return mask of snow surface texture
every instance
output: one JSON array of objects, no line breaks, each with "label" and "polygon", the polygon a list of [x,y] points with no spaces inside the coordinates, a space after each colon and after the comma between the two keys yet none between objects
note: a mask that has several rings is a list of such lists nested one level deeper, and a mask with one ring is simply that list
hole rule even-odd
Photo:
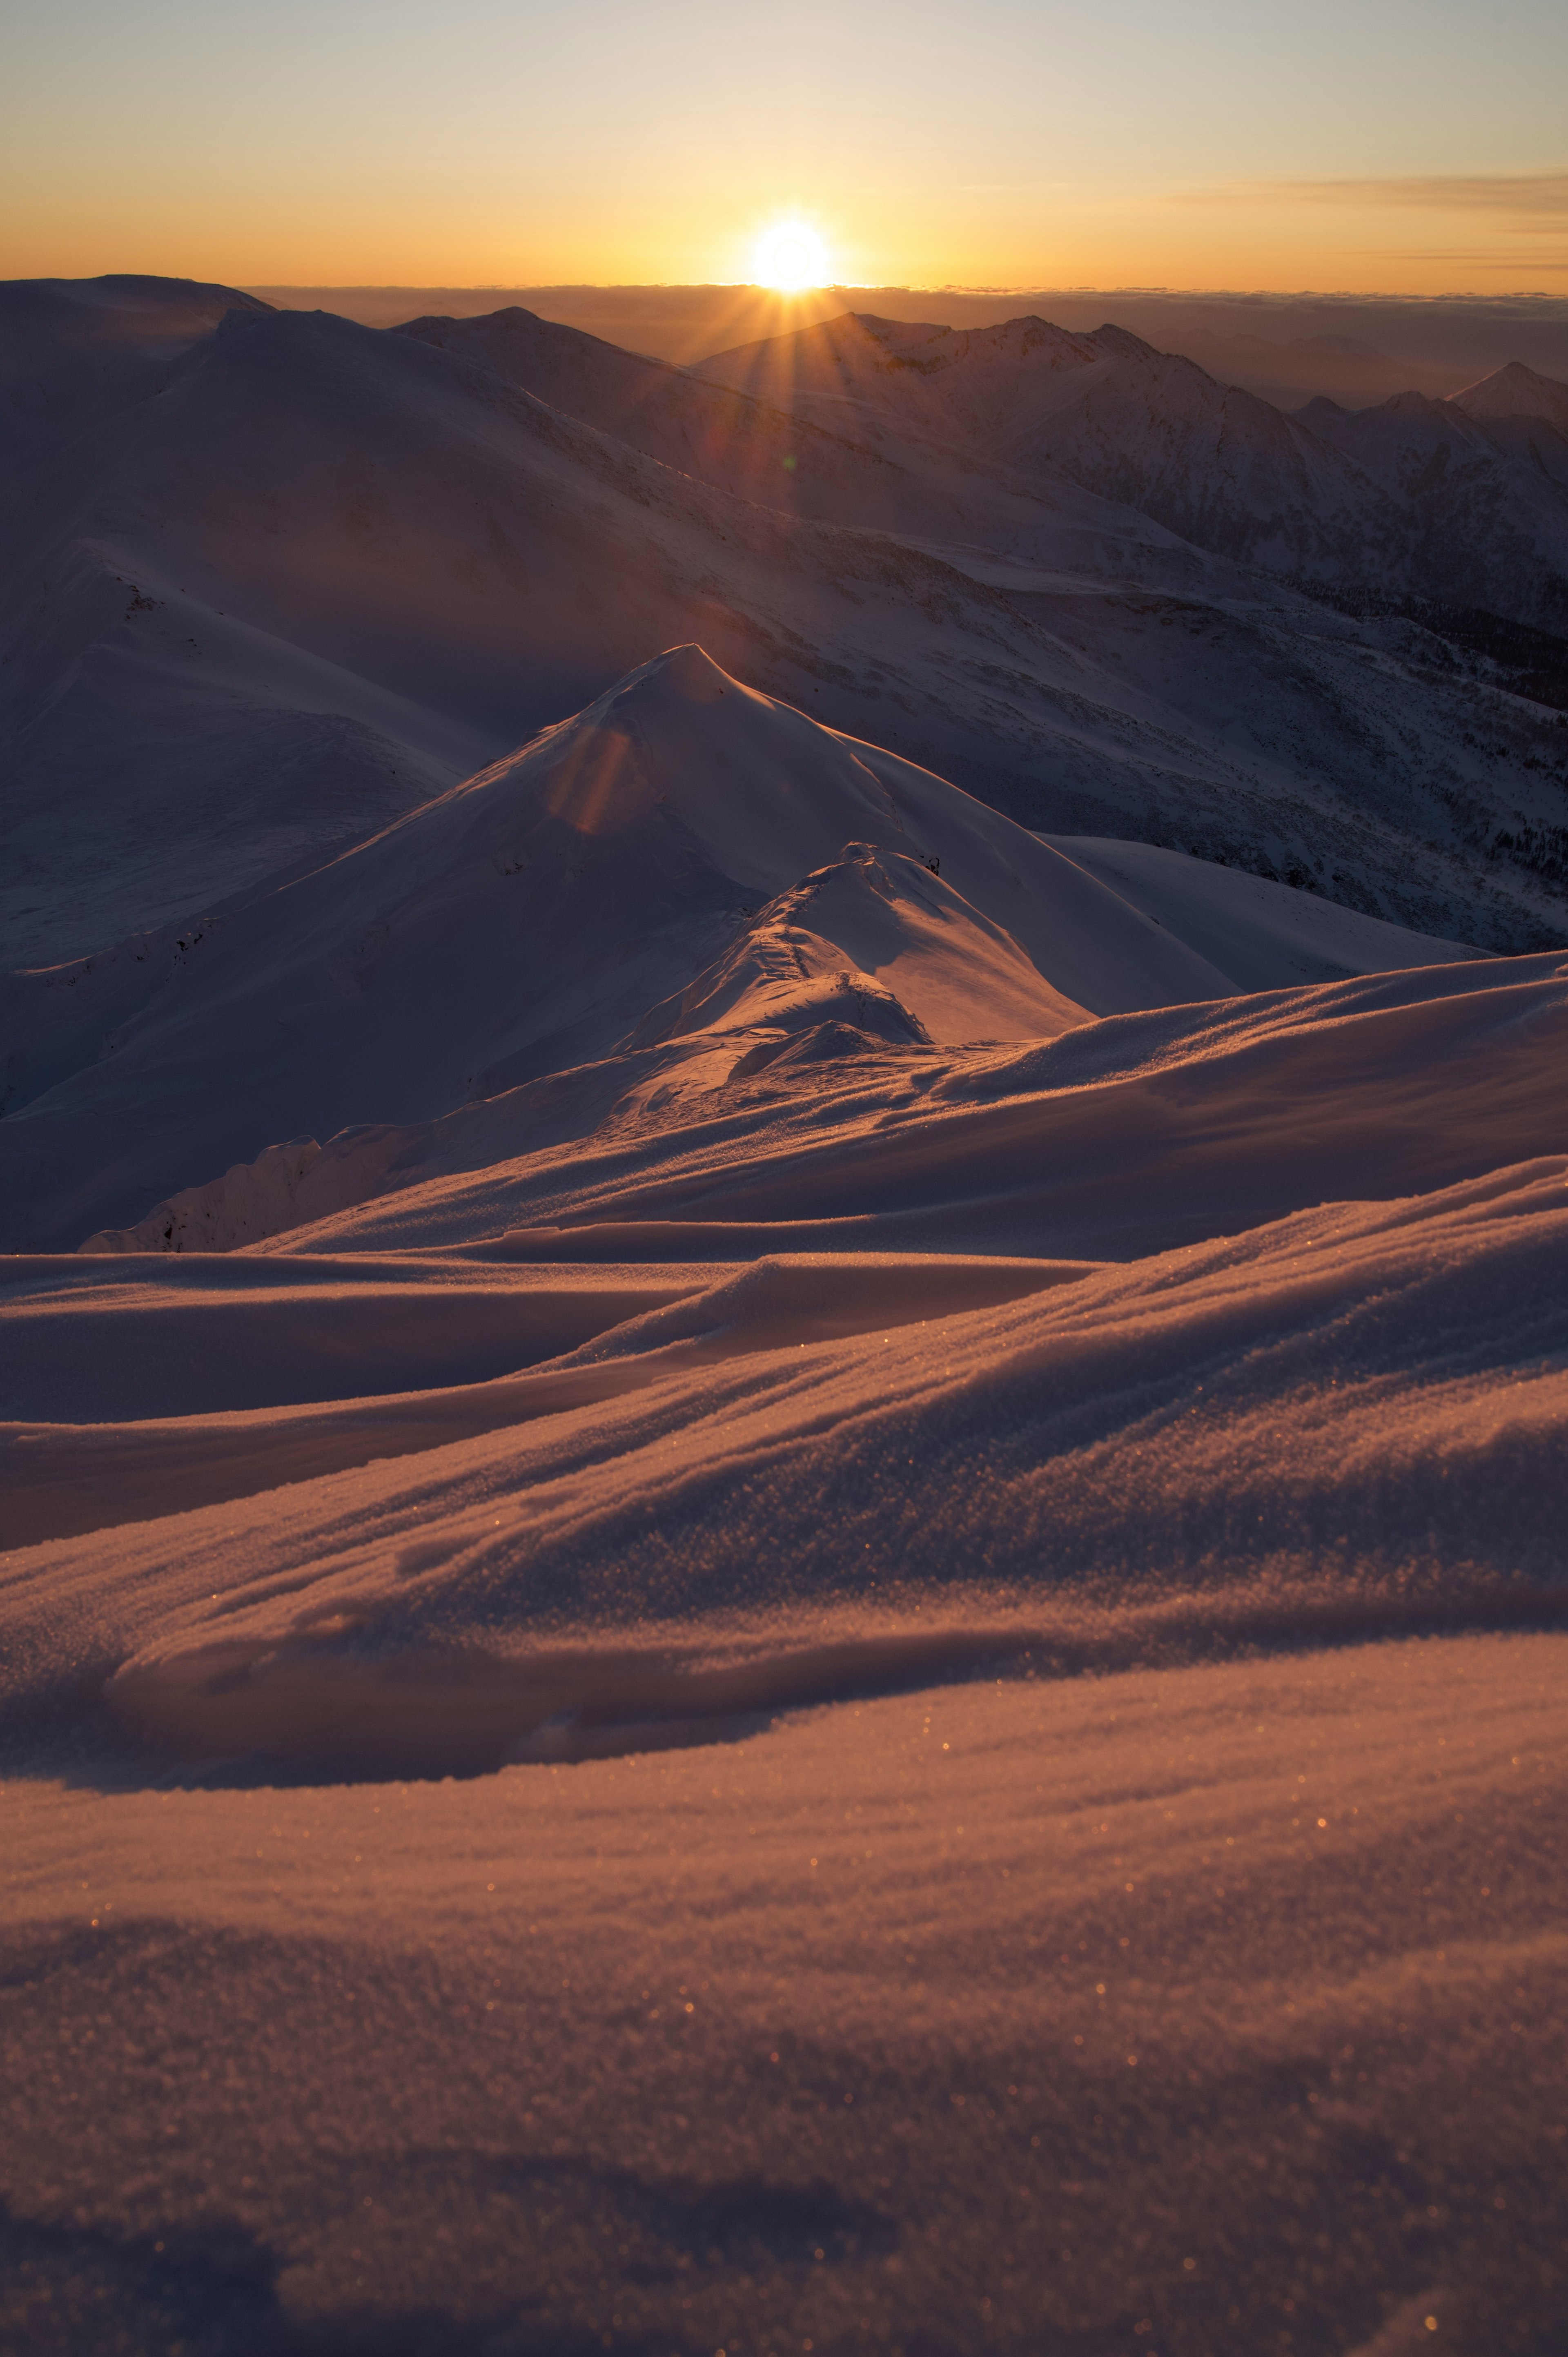
[{"label": "snow surface texture", "polygon": [[[7,2326],[19,2347],[194,2345],[453,2349],[804,2347],[952,2352],[1080,2347],[1243,2351],[1274,2337],[1319,2352],[1551,2352],[1559,2325],[1563,2018],[1561,1492],[1568,1336],[1568,1162],[1562,1157],[1382,1206],[1340,1204],[1127,1266],[792,1255],[734,1268],[544,1268],[472,1254],[19,1261],[5,1291],[42,1388],[122,1418],[137,1373],[129,1422],[14,1426],[12,1513],[66,1534],[12,1551],[0,1597],[8,1777]],[[302,1391],[417,1373],[421,1350],[446,1389],[301,1406]],[[486,1381],[509,1328],[522,1372]]]},{"label": "snow surface texture", "polygon": [[[391,2357],[1559,2357],[1567,2031],[1563,1475],[1568,1420],[1568,955],[1500,955],[1158,843],[1026,829],[920,762],[682,644],[649,660],[676,544],[740,643],[746,579],[787,601],[832,548],[850,675],[867,613],[955,710],[983,674],[998,704],[1019,601],[875,528],[784,513],[547,407],[439,336],[379,337],[254,311],[225,326],[111,283],[83,328],[102,379],[58,447],[39,401],[28,530],[82,502],[38,619],[29,758],[63,782],[28,837],[61,922],[78,750],[144,716],[83,921],[126,920],[7,977],[0,1331],[0,1713],[8,1910],[0,1930],[0,2341],[20,2352]],[[292,729],[291,646],[330,716],[344,680],[419,714],[432,777],[346,798],[329,826],[225,796],[234,682]],[[86,528],[107,483],[215,602],[240,547],[252,603],[219,664],[95,632]],[[510,322],[509,343],[760,468],[779,412],[712,404]],[[1222,564],[1070,485],[1050,527],[1155,554],[1219,599]],[[576,587],[645,640],[527,739],[495,687],[509,631],[519,702],[593,672],[611,637]],[[150,752],[186,715],[200,790],[165,869]],[[1410,673],[1347,619],[1346,713],[1410,713]],[[831,425],[845,500],[895,457]],[[964,431],[1017,424],[994,371]],[[1413,799],[1381,850],[1391,873],[1426,824]],[[1172,737],[1143,685],[1138,759]],[[1170,694],[1208,695],[1198,657],[1169,663]]]}]

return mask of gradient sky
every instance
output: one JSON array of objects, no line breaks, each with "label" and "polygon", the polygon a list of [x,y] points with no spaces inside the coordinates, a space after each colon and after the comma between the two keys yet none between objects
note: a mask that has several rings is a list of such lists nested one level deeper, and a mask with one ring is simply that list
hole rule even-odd
[{"label": "gradient sky", "polygon": [[0,275],[166,271],[238,284],[516,284],[744,281],[759,228],[796,211],[820,228],[842,283],[1063,287],[1075,285],[1568,292],[1568,10],[1560,0],[1316,0],[1313,6],[1224,1],[849,0],[765,9],[714,0],[576,0],[574,5],[388,0],[9,0],[0,109]]}]

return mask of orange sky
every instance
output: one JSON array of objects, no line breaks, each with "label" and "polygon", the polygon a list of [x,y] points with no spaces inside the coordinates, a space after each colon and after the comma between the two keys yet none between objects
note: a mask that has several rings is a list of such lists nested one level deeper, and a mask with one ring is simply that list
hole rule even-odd
[{"label": "orange sky", "polygon": [[264,12],[159,0],[129,12],[104,0],[55,0],[12,33],[0,116],[0,274],[174,272],[237,283],[485,284],[733,282],[752,277],[757,233],[795,211],[820,227],[832,277],[844,284],[1568,291],[1568,12],[1555,0],[1477,7],[1450,0],[1323,0],[1309,13],[1237,0],[1106,0],[1092,13],[1061,0],[971,0],[962,12],[911,0],[843,0],[738,18],[717,0],[674,0],[657,15],[622,0],[567,12],[499,0],[451,0],[440,15],[395,0],[272,0]]}]

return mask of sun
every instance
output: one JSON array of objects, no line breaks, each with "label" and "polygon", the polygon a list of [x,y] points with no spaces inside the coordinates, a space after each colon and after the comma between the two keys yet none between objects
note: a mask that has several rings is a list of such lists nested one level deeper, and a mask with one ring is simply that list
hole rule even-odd
[{"label": "sun", "polygon": [[760,235],[753,253],[754,283],[785,292],[797,292],[824,285],[828,274],[828,254],[823,240],[807,224],[793,218],[775,224]]}]

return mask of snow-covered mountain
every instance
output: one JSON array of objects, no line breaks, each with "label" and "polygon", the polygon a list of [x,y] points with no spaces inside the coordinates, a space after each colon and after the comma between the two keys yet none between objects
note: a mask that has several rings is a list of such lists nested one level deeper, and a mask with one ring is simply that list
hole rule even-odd
[{"label": "snow-covered mountain", "polygon": [[[1360,972],[1464,963],[1474,952],[1400,931],[1295,891],[1167,853],[1157,909],[1091,846],[1049,845],[939,779],[744,688],[692,646],[646,664],[582,714],[349,853],[185,934],[137,937],[108,953],[9,978],[0,1008],[16,1049],[5,1146],[5,1231],[12,1248],[70,1248],[91,1231],[134,1226],[148,1248],[221,1233],[225,1246],[304,1218],[294,1198],[308,1170],[310,1200],[381,1188],[425,1157],[428,1127],[473,1102],[500,1099],[508,1159],[666,1108],[712,1107],[730,1082],[895,1048],[1051,1039],[1102,1017]],[[326,1168],[274,1148],[304,1133],[338,1142]],[[244,1172],[212,1200],[208,1188],[231,1164]],[[171,1232],[158,1202],[180,1192]]]},{"label": "snow-covered mountain", "polygon": [[266,312],[271,307],[255,297],[212,284],[113,274],[89,281],[35,280],[0,283],[0,479],[19,475],[48,452],[67,445],[109,416],[156,394],[167,381],[172,366],[193,343],[212,333],[231,310]]},{"label": "snow-covered mountain", "polygon": [[[584,705],[659,649],[694,639],[736,678],[951,779],[1033,829],[1149,840],[1316,888],[1338,902],[1431,934],[1499,949],[1538,946],[1561,931],[1564,743],[1550,708],[1551,645],[1522,666],[1428,614],[1301,596],[1271,575],[1218,557],[1036,457],[1016,465],[1036,396],[1116,375],[1091,339],[997,330],[956,409],[916,340],[875,402],[834,394],[833,422],[809,436],[782,410],[516,316],[390,333],[240,303],[209,325],[223,291],[115,281],[85,296],[26,288],[16,302],[61,317],[68,372],[87,317],[142,355],[69,441],[16,473],[5,494],[0,907],[13,963],[46,963],[170,924],[184,928],[357,842]],[[1319,436],[1313,465],[1343,481],[1347,463]],[[1201,371],[1174,361],[1175,382],[1203,390]],[[1173,447],[1200,448],[1175,412]]]},{"label": "snow-covered mountain", "polygon": [[868,440],[846,438],[782,409],[695,378],[669,362],[635,354],[515,307],[477,318],[415,318],[392,330],[479,366],[682,472],[766,505],[834,521],[897,527],[932,519],[938,490],[908,467],[880,454]]},{"label": "snow-covered mountain", "polygon": [[[1568,435],[1563,428],[1568,391],[1526,371],[1503,372],[1452,404],[1404,393],[1371,411],[1345,412],[1321,397],[1294,416],[1115,326],[1077,335],[1030,317],[988,329],[958,331],[852,313],[767,342],[711,356],[697,371],[848,434],[865,411],[899,417],[976,448],[1023,475],[1066,476],[1089,490],[1149,514],[1185,538],[1235,561],[1326,585],[1460,600],[1546,630],[1568,627]],[[1493,424],[1526,412],[1547,424],[1525,443]],[[1403,446],[1396,456],[1384,421],[1399,419]]]},{"label": "snow-covered mountain", "polygon": [[1452,404],[1477,418],[1526,417],[1545,419],[1561,432],[1568,435],[1568,383],[1545,376],[1522,363],[1511,362],[1452,395]]},{"label": "snow-covered mountain", "polygon": [[1119,583],[1132,579],[1176,589],[1241,590],[1240,580],[1141,512],[1085,490],[1064,473],[1040,468],[1026,478],[990,454],[981,438],[955,439],[911,417],[890,423],[871,411],[839,418],[836,428],[814,421],[799,403],[757,400],[666,362],[643,358],[515,307],[486,317],[416,319],[394,330],[475,364],[685,475],[760,505],[825,522],[860,526],[909,539],[980,546],[1035,565]]},{"label": "snow-covered mountain", "polygon": [[669,1040],[677,1065],[710,1030],[734,1060],[825,1022],[905,1040],[1045,1038],[1096,1015],[1226,995],[1228,976],[1069,859],[942,780],[744,688],[692,646],[644,665],[584,713],[341,856],[185,932],[138,937],[104,954],[12,977],[4,986],[13,1095],[5,1127],[9,1243],[73,1245],[88,1230],[131,1221],[181,1179],[211,1174],[305,1128],[324,1137],[351,1124],[426,1122],[477,1096]]}]

